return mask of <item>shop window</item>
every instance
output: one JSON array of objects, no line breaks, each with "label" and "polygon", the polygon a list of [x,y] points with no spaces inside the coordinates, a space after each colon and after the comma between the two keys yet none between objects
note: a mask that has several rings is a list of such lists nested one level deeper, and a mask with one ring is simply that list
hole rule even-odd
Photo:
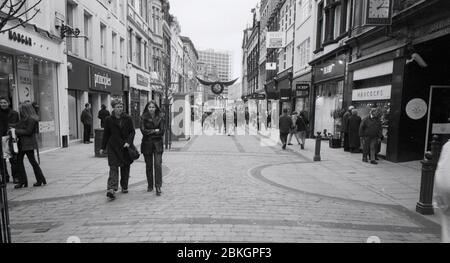
[{"label": "shop window", "polygon": [[17,87],[19,104],[25,102],[36,102],[39,106],[39,110],[38,114],[40,119],[40,131],[38,135],[38,143],[40,150],[59,147],[59,136],[58,129],[59,125],[58,120],[57,91],[57,83],[56,64],[42,59],[25,56],[19,56],[17,62],[18,85]]},{"label": "shop window", "polygon": [[338,81],[336,82],[329,82],[316,86],[316,101],[315,124],[315,131],[322,132],[322,133],[331,134],[335,136],[340,136],[342,127],[343,108],[343,93],[344,81]]}]

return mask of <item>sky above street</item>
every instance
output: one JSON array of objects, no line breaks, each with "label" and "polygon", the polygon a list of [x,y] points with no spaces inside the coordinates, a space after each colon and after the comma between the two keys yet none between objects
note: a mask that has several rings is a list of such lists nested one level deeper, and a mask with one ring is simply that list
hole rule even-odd
[{"label": "sky above street", "polygon": [[242,60],[242,51],[241,51],[243,32],[247,25],[251,25],[252,18],[251,9],[256,7],[258,0],[170,0],[171,10],[171,14],[176,16],[181,26],[181,35],[190,37],[197,49],[204,49],[209,48],[221,50],[228,50],[233,52],[233,75],[235,78],[240,77]]}]

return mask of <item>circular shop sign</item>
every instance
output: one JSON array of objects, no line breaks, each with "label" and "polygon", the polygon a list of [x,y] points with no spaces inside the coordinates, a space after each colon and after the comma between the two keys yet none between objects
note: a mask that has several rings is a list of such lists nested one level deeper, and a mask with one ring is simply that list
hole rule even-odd
[{"label": "circular shop sign", "polygon": [[407,104],[406,108],[406,112],[409,118],[413,119],[414,120],[419,120],[423,118],[427,113],[428,109],[427,103],[422,99],[413,99]]}]

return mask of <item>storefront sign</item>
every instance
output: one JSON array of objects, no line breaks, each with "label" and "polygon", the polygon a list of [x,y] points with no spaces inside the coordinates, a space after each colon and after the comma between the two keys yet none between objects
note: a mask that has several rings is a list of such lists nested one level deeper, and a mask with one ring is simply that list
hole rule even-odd
[{"label": "storefront sign", "polygon": [[310,85],[308,84],[297,84],[296,87],[296,97],[309,97],[310,91]]},{"label": "storefront sign", "polygon": [[149,79],[146,77],[140,74],[136,74],[137,78],[136,80],[138,85],[146,87],[148,87],[149,83]]},{"label": "storefront sign", "polygon": [[9,31],[8,36],[9,34],[9,40],[15,41],[22,44],[30,46],[32,46],[32,38],[19,33],[17,33],[13,31]]},{"label": "storefront sign", "polygon": [[101,69],[97,67],[93,66],[89,66],[90,81],[89,85],[91,90],[99,91],[104,92],[110,93],[114,95],[118,95],[122,94],[123,90],[123,84],[122,77],[120,74]]},{"label": "storefront sign", "polygon": [[105,90],[106,89],[112,85],[111,83],[111,79],[107,73],[105,75],[95,74],[94,75],[94,87],[97,88],[98,88],[99,85],[104,86],[105,86]]},{"label": "storefront sign", "polygon": [[392,86],[391,85],[387,85],[387,86],[378,87],[374,88],[361,89],[353,90],[353,101],[366,101],[385,100],[390,100],[391,98],[391,90]]},{"label": "storefront sign", "polygon": [[438,135],[450,134],[450,123],[434,123],[433,126],[432,133]]},{"label": "storefront sign", "polygon": [[407,104],[406,108],[406,112],[409,118],[413,119],[414,120],[419,120],[426,116],[428,109],[427,103],[422,99],[413,99]]},{"label": "storefront sign", "polygon": [[346,60],[345,55],[341,55],[332,60],[314,67],[315,79],[316,81],[320,81],[336,77],[343,76],[344,76],[345,72],[345,62]]}]

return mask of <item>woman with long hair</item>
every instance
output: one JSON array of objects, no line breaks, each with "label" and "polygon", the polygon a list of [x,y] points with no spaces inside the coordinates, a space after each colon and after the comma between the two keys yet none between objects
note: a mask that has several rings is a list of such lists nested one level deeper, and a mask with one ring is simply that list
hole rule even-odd
[{"label": "woman with long hair", "polygon": [[162,156],[164,151],[163,142],[163,137],[165,133],[165,121],[158,106],[155,101],[150,101],[146,106],[142,116],[141,117],[141,130],[143,137],[141,147],[141,151],[145,158],[146,166],[146,172],[148,184],[148,192],[152,192],[154,185],[156,188],[156,193],[159,197],[161,195],[162,179]]},{"label": "woman with long hair", "polygon": [[35,158],[34,150],[37,149],[36,133],[38,132],[39,118],[32,104],[28,102],[24,102],[19,108],[21,120],[16,126],[15,132],[19,139],[19,150],[17,166],[18,171],[19,183],[14,187],[17,189],[24,188],[28,187],[28,182],[26,172],[24,165],[24,159],[25,155],[27,156],[29,161],[33,168],[37,183],[34,184],[34,187],[37,187],[48,184],[39,165]]},{"label": "woman with long hair", "polygon": [[129,148],[134,145],[135,130],[132,118],[124,112],[124,105],[122,101],[114,100],[111,104],[113,111],[111,116],[106,117],[103,139],[100,154],[103,154],[107,149],[108,160],[108,164],[110,167],[110,171],[107,186],[107,196],[110,200],[114,200],[116,197],[115,192],[118,192],[119,182],[119,167],[120,169],[120,185],[123,194],[128,194],[128,189],[130,172],[130,168],[133,161],[129,154]]}]

